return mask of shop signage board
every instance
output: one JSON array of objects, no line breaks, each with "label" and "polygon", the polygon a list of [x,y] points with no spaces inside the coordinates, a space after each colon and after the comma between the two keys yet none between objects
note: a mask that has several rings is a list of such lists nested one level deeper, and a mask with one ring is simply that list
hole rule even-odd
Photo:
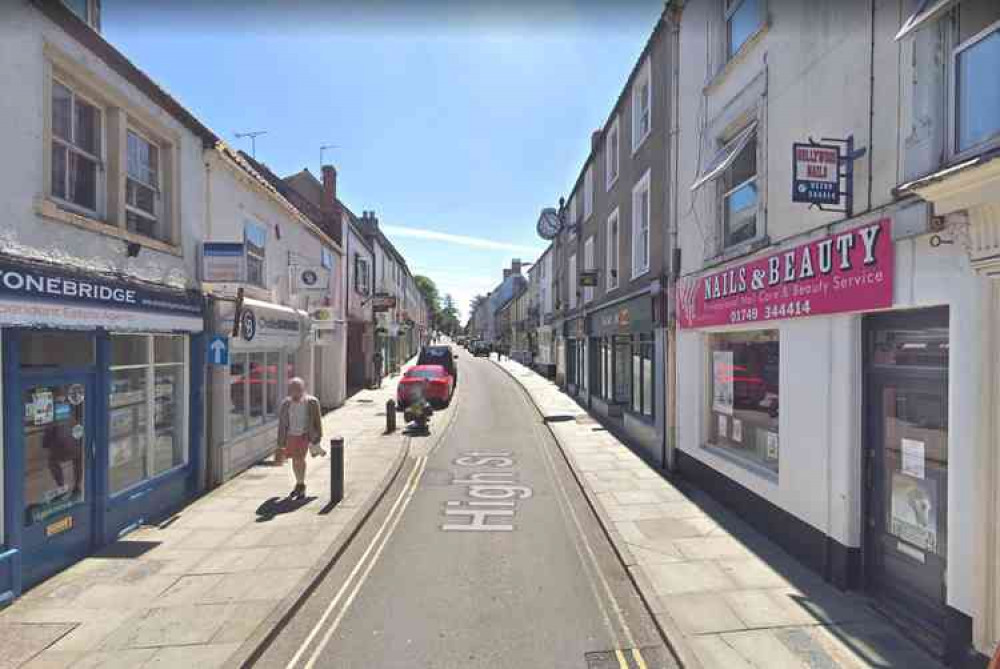
[{"label": "shop signage board", "polygon": [[329,289],[329,275],[328,270],[320,266],[293,266],[290,270],[292,274],[294,284],[297,292],[326,293]]},{"label": "shop signage board", "polygon": [[645,332],[650,332],[653,327],[652,303],[650,297],[646,295],[600,310],[590,317],[591,321],[592,334],[599,336]]},{"label": "shop signage board", "polygon": [[792,201],[819,204],[838,204],[841,196],[840,185],[841,147],[832,145],[793,143],[793,178]]},{"label": "shop signage board", "polygon": [[598,287],[598,272],[594,270],[580,272],[579,277],[579,287]]},{"label": "shop signage board", "polygon": [[892,307],[894,248],[891,231],[891,220],[887,218],[700,277],[686,277],[677,283],[678,324],[683,329],[768,321]]},{"label": "shop signage board", "polygon": [[382,312],[391,310],[396,307],[396,296],[385,294],[377,294],[371,298],[372,309],[376,312]]},{"label": "shop signage board", "polygon": [[246,272],[245,247],[243,243],[237,242],[204,242],[202,249],[202,278],[204,282],[233,283],[245,282]]}]

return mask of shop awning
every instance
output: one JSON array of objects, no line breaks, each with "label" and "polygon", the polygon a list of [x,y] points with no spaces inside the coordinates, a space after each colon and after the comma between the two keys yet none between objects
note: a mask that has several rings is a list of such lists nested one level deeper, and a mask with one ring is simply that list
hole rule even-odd
[{"label": "shop awning", "polygon": [[906,20],[897,34],[894,39],[898,41],[906,37],[931,22],[935,20],[954,6],[960,0],[922,0],[915,10]]},{"label": "shop awning", "polygon": [[728,168],[754,135],[757,125],[755,120],[743,130],[730,142],[714,156],[691,186],[690,190],[695,191],[706,183],[719,177]]}]

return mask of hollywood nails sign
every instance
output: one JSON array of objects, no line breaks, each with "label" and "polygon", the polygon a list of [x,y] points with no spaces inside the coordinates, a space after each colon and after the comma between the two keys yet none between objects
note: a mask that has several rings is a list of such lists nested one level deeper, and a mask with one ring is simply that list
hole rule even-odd
[{"label": "hollywood nails sign", "polygon": [[890,219],[883,220],[818,240],[704,277],[682,279],[677,285],[677,303],[680,328],[691,328],[884,308],[892,305],[893,245]]}]

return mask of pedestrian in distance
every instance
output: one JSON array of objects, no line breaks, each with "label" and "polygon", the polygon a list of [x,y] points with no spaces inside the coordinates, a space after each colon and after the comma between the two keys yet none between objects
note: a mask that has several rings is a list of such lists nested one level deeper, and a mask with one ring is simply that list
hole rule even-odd
[{"label": "pedestrian in distance", "polygon": [[305,498],[306,453],[311,453],[314,457],[327,455],[320,443],[322,439],[322,418],[320,404],[317,398],[307,393],[304,380],[296,376],[288,382],[289,396],[284,399],[279,407],[278,442],[277,462],[282,465],[286,459],[291,459],[296,483],[288,498],[293,499]]}]

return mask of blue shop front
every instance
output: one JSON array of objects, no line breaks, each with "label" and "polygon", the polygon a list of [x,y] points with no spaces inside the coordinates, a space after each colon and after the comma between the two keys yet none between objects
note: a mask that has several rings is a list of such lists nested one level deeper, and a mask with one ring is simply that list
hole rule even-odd
[{"label": "blue shop front", "polygon": [[161,520],[196,494],[201,480],[204,364],[203,301],[199,293],[0,256],[0,339],[2,355],[2,458],[0,462],[0,604],[139,526]]}]

